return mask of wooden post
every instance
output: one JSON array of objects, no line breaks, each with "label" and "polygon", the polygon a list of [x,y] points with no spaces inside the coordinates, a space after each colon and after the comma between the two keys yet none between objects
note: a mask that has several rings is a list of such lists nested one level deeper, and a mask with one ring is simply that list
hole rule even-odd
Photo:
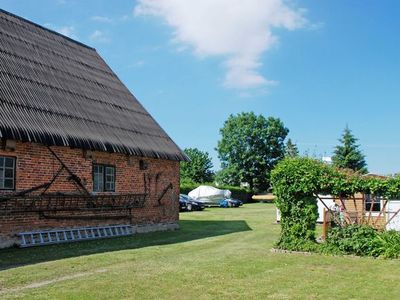
[{"label": "wooden post", "polygon": [[315,197],[318,198],[321,202],[331,215],[335,221],[336,223],[337,221],[338,226],[342,227],[340,220],[336,218],[335,214],[333,213],[322,199],[318,194],[314,194]]},{"label": "wooden post", "polygon": [[[371,198],[372,196],[372,200],[368,215],[367,223],[365,224],[370,225],[370,221],[372,214],[372,210],[375,203],[375,197],[374,195],[370,195]],[[366,196],[364,199],[364,200],[366,204]],[[365,207],[365,204],[364,205]]]},{"label": "wooden post", "polygon": [[343,221],[349,225],[352,223],[351,220],[351,218],[348,211],[347,210],[344,200],[341,196],[339,199],[341,203],[342,207],[340,212],[343,214],[343,219],[344,219]]},{"label": "wooden post", "polygon": [[356,223],[359,224],[359,214],[356,201],[354,193],[352,197],[354,205],[354,206],[356,213]]},{"label": "wooden post", "polygon": [[378,223],[378,222],[382,215],[382,213],[385,213],[386,206],[389,200],[386,199],[383,206],[380,211],[379,214],[373,223],[373,227],[375,227]]},{"label": "wooden post", "polygon": [[329,211],[327,211],[324,207],[323,214],[323,224],[322,239],[325,241],[327,237],[330,220],[329,215],[328,216]]}]

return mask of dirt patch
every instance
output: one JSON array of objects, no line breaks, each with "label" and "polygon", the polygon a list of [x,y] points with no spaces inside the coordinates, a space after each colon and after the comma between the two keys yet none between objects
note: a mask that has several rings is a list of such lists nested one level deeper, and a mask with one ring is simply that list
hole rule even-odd
[{"label": "dirt patch", "polygon": [[55,283],[74,279],[101,273],[107,272],[107,270],[105,269],[101,269],[91,272],[86,272],[78,273],[60,277],[54,279],[36,282],[26,285],[8,289],[6,288],[1,288],[0,286],[0,296],[6,294],[15,293],[20,292],[27,289],[31,289],[38,288]]},{"label": "dirt patch", "polygon": [[297,251],[286,250],[282,249],[273,248],[272,247],[271,252],[276,253],[284,253],[299,254],[308,255],[317,254],[314,252]]}]

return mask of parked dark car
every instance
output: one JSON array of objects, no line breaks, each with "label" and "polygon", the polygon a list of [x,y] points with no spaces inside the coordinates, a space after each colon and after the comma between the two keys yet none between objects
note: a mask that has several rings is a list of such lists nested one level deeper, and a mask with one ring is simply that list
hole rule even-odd
[{"label": "parked dark car", "polygon": [[187,195],[181,193],[179,199],[180,211],[200,211],[204,209],[205,207],[204,203],[197,201],[193,199]]},{"label": "parked dark car", "polygon": [[238,207],[243,205],[243,202],[241,200],[233,199],[223,199],[219,202],[219,206],[224,208],[233,207]]}]

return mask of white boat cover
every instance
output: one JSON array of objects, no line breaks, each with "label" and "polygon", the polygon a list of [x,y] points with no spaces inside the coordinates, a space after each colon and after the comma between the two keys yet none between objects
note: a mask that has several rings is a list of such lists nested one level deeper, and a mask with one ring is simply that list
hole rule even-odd
[{"label": "white boat cover", "polygon": [[228,190],[223,190],[210,186],[206,186],[202,185],[193,190],[189,192],[189,196],[194,199],[207,198],[212,199],[216,199],[231,198],[231,192]]}]

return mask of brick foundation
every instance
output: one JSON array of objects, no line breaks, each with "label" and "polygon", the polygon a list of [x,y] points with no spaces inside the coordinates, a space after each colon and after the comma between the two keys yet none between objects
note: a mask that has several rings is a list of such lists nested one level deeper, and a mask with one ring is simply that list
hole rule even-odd
[{"label": "brick foundation", "polygon": [[[92,172],[93,163],[112,165],[116,167],[115,192],[110,194],[144,193],[145,189],[144,182],[144,174],[148,180],[148,196],[143,208],[135,208],[131,210],[131,215],[122,217],[114,217],[120,214],[120,211],[98,212],[91,213],[98,219],[67,219],[54,219],[43,217],[38,213],[34,212],[5,215],[0,212],[0,247],[9,246],[16,242],[15,233],[41,229],[64,228],[71,228],[89,226],[124,224],[131,224],[137,227],[137,232],[146,231],[172,229],[176,228],[179,215],[179,206],[178,202],[179,190],[179,162],[175,161],[128,156],[124,154],[86,151],[64,147],[51,147],[72,172],[81,178],[87,191],[93,191]],[[50,181],[61,165],[45,146],[37,143],[27,143],[17,142],[15,151],[7,151],[0,149],[0,156],[11,156],[16,158],[16,191],[22,191]],[[76,187],[68,178],[69,174],[64,170],[47,192],[52,193],[56,192],[71,193],[78,191]],[[162,199],[160,206],[157,200],[164,189],[171,183],[173,187]],[[62,212],[62,216],[80,215],[78,212]],[[147,164],[147,169],[141,171],[140,164],[141,159]],[[15,193],[15,191],[6,191],[0,190],[0,194]]]}]

